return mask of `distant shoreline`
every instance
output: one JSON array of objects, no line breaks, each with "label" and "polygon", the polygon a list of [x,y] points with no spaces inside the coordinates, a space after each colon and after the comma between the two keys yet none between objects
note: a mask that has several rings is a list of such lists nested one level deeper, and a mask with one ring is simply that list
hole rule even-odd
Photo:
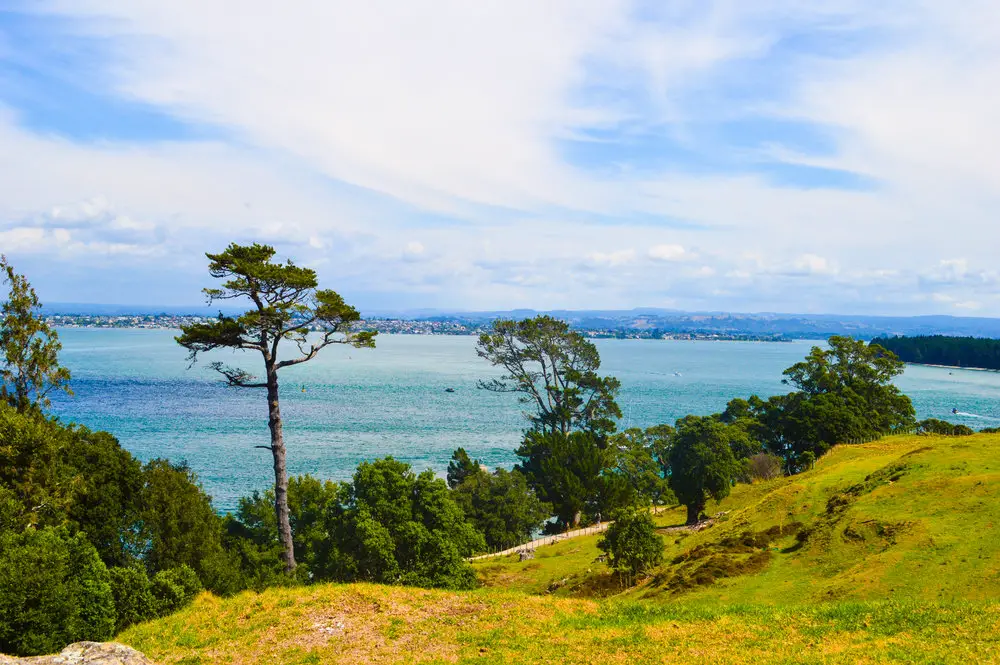
[{"label": "distant shoreline", "polygon": [[987,368],[955,366],[938,364],[911,362],[907,362],[904,364],[911,365],[949,369],[968,370],[972,371],[991,372],[1000,372],[1000,370]]}]

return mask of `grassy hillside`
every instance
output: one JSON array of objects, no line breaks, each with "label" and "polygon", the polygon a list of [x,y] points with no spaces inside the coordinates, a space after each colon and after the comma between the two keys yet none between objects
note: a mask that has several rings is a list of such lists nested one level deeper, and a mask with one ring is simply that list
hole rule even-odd
[{"label": "grassy hillside", "polygon": [[467,594],[369,585],[329,585],[244,594],[224,600],[205,594],[180,614],[130,629],[118,638],[163,663],[358,663],[475,662],[479,663],[774,662],[789,663],[1000,662],[1000,521],[1000,435],[961,438],[900,437],[862,446],[836,448],[808,474],[740,488],[712,511],[723,513],[710,528],[697,532],[674,528],[684,520],[679,509],[656,516],[667,539],[667,564],[642,586],[624,593],[597,559],[596,536],[539,549],[533,562],[495,561],[476,565],[487,587]]},{"label": "grassy hillside", "polygon": [[[666,510],[655,518],[666,540],[666,564],[652,581],[628,594],[661,602],[696,601],[784,604],[832,600],[869,600],[889,598],[928,601],[1000,599],[1000,435],[979,435],[970,437],[894,437],[866,445],[837,447],[818,462],[814,470],[789,478],[735,488],[731,496],[708,512],[723,513],[710,528],[695,533],[679,527],[684,521],[683,509]],[[603,564],[596,563],[598,535],[538,550],[536,560],[519,563],[513,557],[476,564],[485,583],[535,593],[550,591],[556,595],[589,596],[620,592]]]}]

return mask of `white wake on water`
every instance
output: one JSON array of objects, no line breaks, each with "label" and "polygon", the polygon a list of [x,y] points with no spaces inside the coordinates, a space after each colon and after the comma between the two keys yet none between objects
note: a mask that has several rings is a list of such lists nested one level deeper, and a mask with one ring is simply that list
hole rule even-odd
[{"label": "white wake on water", "polygon": [[958,411],[953,413],[953,415],[971,418],[983,419],[988,420],[996,421],[1000,421],[1000,418],[965,412]]}]

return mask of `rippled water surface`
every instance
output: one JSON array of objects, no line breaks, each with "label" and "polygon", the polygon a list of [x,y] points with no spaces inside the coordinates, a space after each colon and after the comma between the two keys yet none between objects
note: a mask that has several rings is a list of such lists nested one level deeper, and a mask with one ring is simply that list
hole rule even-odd
[{"label": "rippled water surface", "polygon": [[[453,450],[460,445],[488,465],[511,465],[524,421],[516,396],[489,393],[476,388],[477,380],[495,374],[490,366],[476,356],[473,336],[382,336],[375,350],[330,347],[312,362],[283,370],[282,401],[290,471],[334,479],[347,479],[359,461],[392,454],[420,468],[444,469]],[[271,472],[269,453],[252,446],[268,443],[264,391],[227,388],[201,363],[188,370],[185,351],[173,342],[174,331],[64,329],[60,333],[64,346],[62,361],[72,370],[75,397],[54,399],[54,410],[61,418],[111,432],[142,461],[157,457],[189,461],[220,510],[232,509],[238,497],[267,486]],[[630,340],[598,340],[604,371],[622,380],[623,425],[644,426],[671,422],[688,413],[707,414],[720,411],[731,397],[754,394],[765,396],[789,391],[781,382],[781,370],[802,358],[814,342],[767,343]],[[919,417],[938,417],[978,428],[1000,424],[1000,373],[911,366],[897,382],[914,401]],[[260,356],[226,354],[216,359],[239,362],[248,370],[258,370]],[[953,416],[953,407],[967,415]]]}]

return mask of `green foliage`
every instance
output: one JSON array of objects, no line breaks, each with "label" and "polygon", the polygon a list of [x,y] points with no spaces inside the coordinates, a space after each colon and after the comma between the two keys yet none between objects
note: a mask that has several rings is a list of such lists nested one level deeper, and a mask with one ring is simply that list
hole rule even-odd
[{"label": "green foliage", "polygon": [[814,467],[816,460],[815,454],[811,451],[806,450],[797,457],[797,466],[800,471],[810,470]]},{"label": "green foliage", "polygon": [[676,498],[670,488],[664,469],[669,472],[669,451],[674,430],[668,426],[658,426],[648,429],[630,428],[611,437],[609,445],[615,456],[615,472],[623,478],[634,490],[636,502],[644,506],[660,506],[676,504]]},{"label": "green foliage", "polygon": [[57,651],[68,643],[84,640],[104,641],[112,636],[115,624],[115,609],[108,571],[94,548],[81,533],[71,537],[65,529],[46,528],[38,530],[30,529],[20,533],[0,533],[0,652],[21,655],[36,655]]},{"label": "green foliage", "polygon": [[113,436],[105,432],[92,432],[84,428],[75,428],[65,437],[71,440],[61,449],[60,459],[67,469],[74,490],[66,514],[68,522],[76,530],[84,532],[107,566],[124,566],[135,562],[142,551],[139,530],[142,492],[144,483],[142,465],[125,450]]},{"label": "green foliage", "polygon": [[360,543],[358,561],[365,561],[366,567],[359,566],[358,577],[372,581],[397,582],[422,586],[465,588],[475,585],[475,577],[464,558],[485,548],[483,537],[466,521],[462,510],[455,502],[445,482],[428,470],[415,476],[408,464],[390,458],[360,464],[353,477],[352,504],[346,517],[349,523],[364,524],[364,540]]},{"label": "green foliage", "polygon": [[[388,458],[360,464],[350,484],[334,484],[306,476],[289,479],[289,502],[296,558],[302,562],[303,580],[370,581],[465,589],[475,585],[475,577],[464,558],[485,548],[483,537],[468,521],[445,482],[429,471],[417,475],[403,462]],[[243,579],[252,588],[281,582],[280,547],[270,492],[242,500],[238,513],[227,521],[226,548],[239,554]]]},{"label": "green foliage", "polygon": [[598,438],[590,432],[576,431],[570,433],[529,431],[517,451],[522,460],[518,468],[541,499],[551,505],[560,529],[565,529],[577,525],[583,517],[594,519],[601,515],[607,516],[616,508],[628,505],[634,501],[634,491],[625,478],[613,471],[616,460],[615,449],[601,446]]},{"label": "green foliage", "polygon": [[479,382],[480,387],[494,392],[519,394],[521,403],[528,405],[531,411],[526,414],[533,430],[543,433],[568,433],[577,429],[591,432],[601,438],[614,431],[616,418],[621,418],[621,411],[615,399],[621,383],[614,377],[599,377],[600,358],[595,345],[578,332],[572,331],[566,323],[545,315],[519,321],[501,320],[494,322],[492,332],[480,335],[477,354],[507,372],[502,378]]},{"label": "green foliage", "polygon": [[150,583],[150,592],[153,599],[153,608],[156,616],[163,616],[174,612],[184,607],[202,590],[202,585],[196,572],[187,565],[181,565],[174,568],[159,571],[152,579]]},{"label": "green foliage", "polygon": [[528,541],[550,514],[550,507],[540,501],[536,495],[529,487],[523,474],[516,470],[510,472],[499,467],[491,474],[481,469],[469,475],[455,488],[453,496],[456,502],[462,509],[466,517],[484,537],[487,547],[494,550],[506,549]]},{"label": "green foliage", "polygon": [[871,342],[897,355],[903,362],[1000,370],[1000,340],[995,339],[933,335],[934,336],[892,337],[879,338]]},{"label": "green foliage", "polygon": [[148,462],[144,470],[145,484],[142,491],[142,536],[145,543],[144,560],[148,570],[159,571],[186,566],[194,570],[206,588],[221,593],[231,593],[239,588],[233,557],[224,551],[222,545],[222,522],[212,507],[210,498],[201,488],[194,473],[185,465],[159,459]]},{"label": "green foliage", "polygon": [[792,466],[801,454],[808,451],[819,458],[835,444],[866,439],[911,428],[915,424],[913,404],[891,381],[904,370],[904,365],[895,355],[876,344],[869,345],[848,337],[833,336],[828,341],[828,348],[813,347],[805,359],[786,370],[784,381],[794,386],[798,391],[762,400],[755,396],[746,401],[734,400],[726,409],[733,419],[742,420],[748,434]]},{"label": "green foliage", "polygon": [[57,525],[63,523],[73,496],[72,474],[61,463],[62,451],[74,444],[72,431],[33,413],[20,413],[13,407],[0,402],[0,485],[8,490],[18,505],[8,507],[10,519],[24,525]]},{"label": "green foliage", "polygon": [[[238,318],[219,315],[218,321],[184,325],[176,341],[189,350],[192,362],[200,353],[221,348],[258,351],[271,361],[275,370],[312,359],[326,345],[345,342],[356,347],[374,347],[374,332],[355,332],[354,325],[361,320],[359,313],[334,291],[319,289],[315,270],[296,266],[291,260],[284,263],[273,262],[275,251],[273,247],[257,244],[243,246],[232,243],[220,254],[207,254],[211,277],[225,280],[220,287],[203,289],[210,303],[219,300],[245,299],[254,306]],[[216,365],[217,369],[234,385],[243,385],[253,380],[252,376],[242,370]],[[278,362],[278,345],[283,339],[298,344],[302,356]],[[317,327],[323,331],[320,340],[309,344],[308,331]]]},{"label": "green foliage", "polygon": [[129,626],[158,616],[156,601],[153,595],[150,581],[145,570],[138,566],[109,568],[110,586],[113,594],[116,616],[114,632],[117,634]]},{"label": "green foliage", "polygon": [[22,528],[30,524],[40,526],[69,526],[72,532],[82,531],[96,548],[107,566],[124,565],[135,560],[140,548],[137,534],[142,477],[142,467],[111,435],[76,426],[64,426],[33,411],[21,414],[7,404],[0,404],[0,486],[10,491],[8,512],[10,519]]},{"label": "green foliage", "polygon": [[7,298],[0,306],[0,397],[21,411],[46,408],[50,403],[48,396],[53,390],[62,390],[70,394],[69,382],[70,376],[69,370],[59,365],[58,354],[61,348],[57,332],[51,328],[40,314],[41,305],[34,290],[24,276],[16,273],[5,257],[0,254],[0,273],[9,288]]},{"label": "green foliage", "polygon": [[604,536],[598,543],[598,547],[608,555],[608,563],[611,568],[627,577],[630,583],[635,577],[646,573],[662,563],[664,548],[663,538],[656,533],[654,523],[648,511],[631,509],[616,510],[612,517],[614,521],[607,530]]},{"label": "green foliage", "polygon": [[974,434],[974,431],[966,425],[949,423],[949,422],[931,418],[919,422],[917,426],[920,433],[927,434],[955,436],[968,436]]},{"label": "green foliage", "polygon": [[451,460],[448,465],[446,477],[448,485],[451,489],[454,489],[463,483],[468,477],[477,473],[481,470],[478,461],[473,461],[463,447],[459,448],[454,451]]},{"label": "green foliage", "polygon": [[733,456],[731,442],[742,435],[740,428],[722,423],[711,417],[687,416],[677,422],[677,429],[670,455],[671,473],[669,483],[679,502],[687,507],[687,524],[697,523],[709,497],[719,501],[728,495],[739,469]]}]

